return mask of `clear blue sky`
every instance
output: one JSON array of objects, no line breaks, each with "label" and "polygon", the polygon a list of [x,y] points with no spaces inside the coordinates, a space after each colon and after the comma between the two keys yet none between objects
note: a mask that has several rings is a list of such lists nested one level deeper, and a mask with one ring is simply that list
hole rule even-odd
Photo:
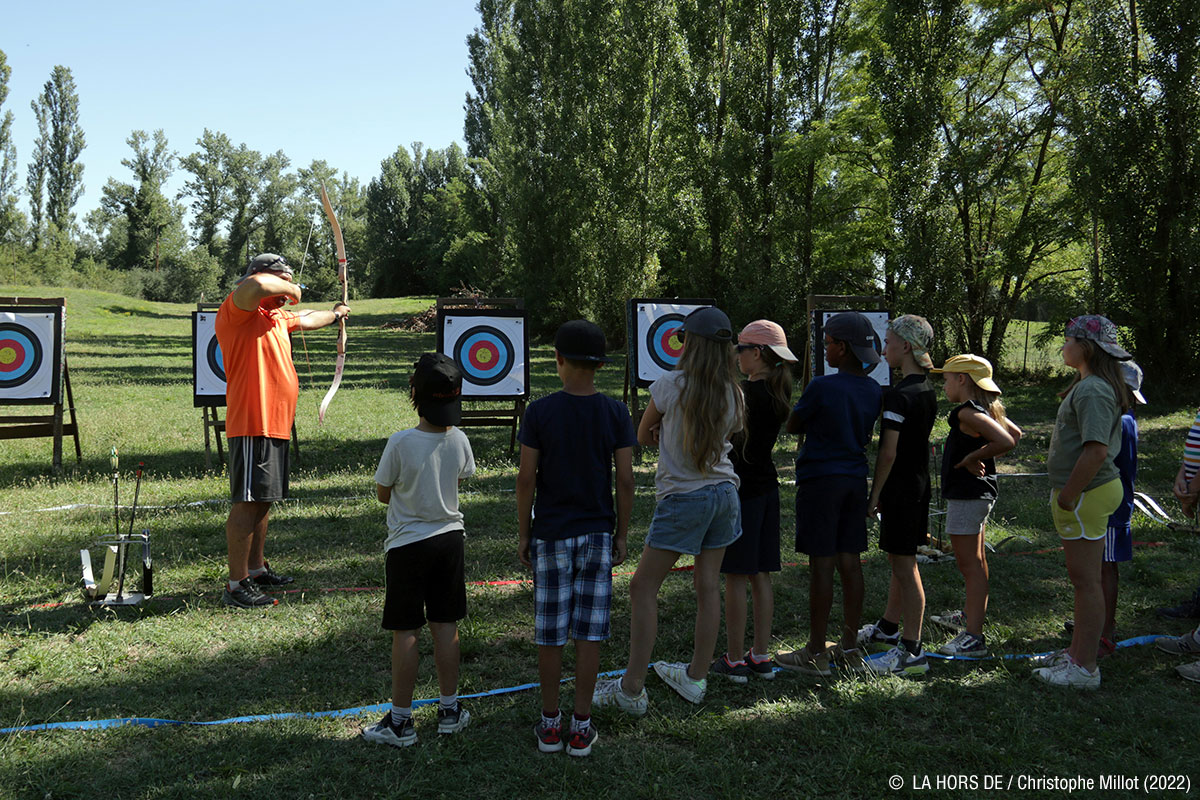
[{"label": "clear blue sky", "polygon": [[[463,140],[463,101],[468,90],[466,37],[479,23],[474,0],[370,2],[347,0],[320,3],[301,0],[175,2],[171,0],[119,0],[109,3],[74,0],[28,0],[5,8],[0,44],[12,69],[9,96],[0,111],[12,109],[22,188],[37,129],[30,106],[57,63],[71,68],[80,98],[80,118],[88,144],[82,154],[86,192],[75,209],[77,221],[98,204],[101,189],[109,177],[130,181],[130,173],[120,162],[131,153],[126,141],[131,131],[163,129],[174,151],[189,154],[206,126],[265,154],[283,150],[295,169],[319,158],[365,183],[378,174],[381,159],[417,140],[438,149]],[[177,172],[168,186],[172,194],[182,186],[183,174]],[[22,209],[28,210],[28,197],[22,194]]]}]

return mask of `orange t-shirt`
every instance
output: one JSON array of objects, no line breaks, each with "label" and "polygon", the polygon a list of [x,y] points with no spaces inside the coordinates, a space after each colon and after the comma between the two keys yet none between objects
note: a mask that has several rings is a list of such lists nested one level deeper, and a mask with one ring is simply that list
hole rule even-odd
[{"label": "orange t-shirt", "polygon": [[234,305],[231,293],[220,306],[215,323],[215,331],[222,353],[227,380],[226,395],[227,412],[226,436],[251,436],[289,439],[298,397],[298,379],[292,359],[289,332],[299,327],[299,317],[294,313],[280,309],[245,311]]}]

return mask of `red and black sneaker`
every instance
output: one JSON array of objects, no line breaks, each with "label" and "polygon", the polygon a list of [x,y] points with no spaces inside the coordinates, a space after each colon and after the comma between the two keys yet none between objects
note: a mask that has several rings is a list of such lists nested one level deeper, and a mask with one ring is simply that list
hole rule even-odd
[{"label": "red and black sneaker", "polygon": [[543,718],[534,726],[534,733],[538,740],[538,748],[541,753],[555,753],[563,750],[561,715],[553,723],[549,723]]},{"label": "red and black sneaker", "polygon": [[275,587],[289,584],[294,582],[294,578],[290,576],[280,575],[272,571],[268,562],[264,561],[263,565],[265,572],[258,575],[252,576],[253,582],[261,587]]},{"label": "red and black sneaker", "polygon": [[585,731],[571,730],[567,743],[567,755],[575,757],[584,757],[589,756],[593,745],[599,737],[595,724],[590,724]]}]

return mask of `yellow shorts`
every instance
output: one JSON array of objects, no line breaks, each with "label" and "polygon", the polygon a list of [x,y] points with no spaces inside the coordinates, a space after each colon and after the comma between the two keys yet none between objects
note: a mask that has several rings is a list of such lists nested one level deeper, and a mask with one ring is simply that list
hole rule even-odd
[{"label": "yellow shorts", "polygon": [[1091,541],[1105,538],[1108,525],[1108,518],[1118,507],[1123,499],[1123,489],[1120,479],[1116,478],[1090,490],[1081,493],[1073,510],[1064,510],[1056,503],[1061,490],[1052,488],[1050,502],[1050,506],[1055,527],[1061,539],[1072,540],[1082,539]]}]

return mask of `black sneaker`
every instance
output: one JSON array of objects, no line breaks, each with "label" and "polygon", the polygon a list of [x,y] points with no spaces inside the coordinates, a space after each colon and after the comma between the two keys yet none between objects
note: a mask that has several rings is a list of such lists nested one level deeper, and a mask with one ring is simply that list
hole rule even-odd
[{"label": "black sneaker", "polygon": [[752,674],[760,679],[771,680],[775,679],[775,672],[773,663],[769,656],[760,660],[755,659],[751,651],[744,654],[743,659]]},{"label": "black sneaker", "polygon": [[723,676],[736,684],[747,684],[752,669],[743,661],[731,662],[726,653],[719,658],[709,667],[712,673]]},{"label": "black sneaker", "polygon": [[467,726],[470,718],[469,712],[456,702],[455,706],[449,709],[439,706],[438,713],[438,734],[453,734],[459,732]]},{"label": "black sneaker", "polygon": [[584,757],[589,756],[593,745],[599,737],[595,724],[590,724],[586,732],[582,731],[574,730],[570,732],[566,747],[568,756],[579,757]]},{"label": "black sneaker", "polygon": [[535,726],[533,731],[538,740],[539,751],[545,753],[554,753],[562,751],[563,747],[561,723],[561,716],[553,723],[547,723],[543,717]]},{"label": "black sneaker", "polygon": [[1174,607],[1158,608],[1157,613],[1161,616],[1169,618],[1182,619],[1189,618],[1200,619],[1200,588],[1197,588],[1191,597],[1179,605]]},{"label": "black sneaker", "polygon": [[368,728],[364,728],[361,733],[362,737],[369,741],[385,744],[395,747],[406,747],[415,744],[417,740],[417,734],[411,717],[405,719],[401,725],[397,726],[393,725],[390,711],[376,724]]},{"label": "black sneaker", "polygon": [[264,561],[263,565],[265,572],[251,577],[254,583],[261,587],[273,587],[285,585],[294,582],[294,578],[290,576],[286,576],[275,573],[271,570],[268,562]]},{"label": "black sneaker", "polygon": [[250,578],[244,578],[238,584],[238,588],[231,591],[228,587],[227,581],[223,595],[223,603],[228,606],[240,608],[252,608],[273,606],[278,604],[278,600],[265,595]]}]

